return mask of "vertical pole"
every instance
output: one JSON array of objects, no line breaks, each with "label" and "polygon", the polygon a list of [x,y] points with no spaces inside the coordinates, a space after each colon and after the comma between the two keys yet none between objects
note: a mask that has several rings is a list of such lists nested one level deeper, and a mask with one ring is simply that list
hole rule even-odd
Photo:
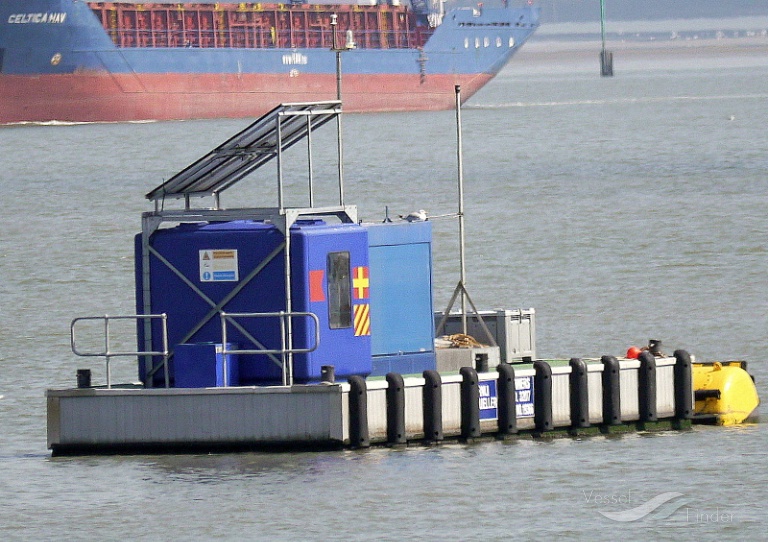
[{"label": "vertical pole", "polygon": [[107,388],[111,389],[110,353],[109,328],[109,318],[106,314],[104,318],[105,346],[105,350],[106,372]]},{"label": "vertical pole", "polygon": [[[331,16],[332,40],[332,49],[335,53],[336,71],[336,95],[340,108],[342,99],[341,72],[342,74],[341,61],[341,49],[338,44],[337,29],[338,21],[337,14],[333,13]],[[339,205],[344,206],[343,169],[342,127],[341,115],[337,113],[337,144],[338,166],[339,192]]]},{"label": "vertical pole", "polygon": [[606,50],[605,19],[605,0],[600,0],[601,18],[601,34],[602,46],[600,54],[601,76],[613,76],[613,57],[611,52]]},{"label": "vertical pole", "polygon": [[[150,270],[150,254],[149,250],[150,234],[150,223],[148,218],[144,217],[142,221],[142,310],[144,315],[152,314]],[[148,352],[153,351],[153,341],[152,336],[153,328],[151,319],[147,318],[143,318],[141,324],[143,328],[143,351]],[[149,377],[153,369],[154,363],[154,358],[148,354],[143,357],[143,363],[145,379],[144,386],[149,388],[154,387],[153,382],[153,377]]]},{"label": "vertical pole", "polygon": [[[285,311],[290,314],[292,310],[291,285],[291,264],[290,241],[290,230],[293,223],[293,218],[289,219],[288,215],[285,214],[283,194],[282,144],[281,117],[278,113],[276,120],[277,157],[278,177],[278,191],[279,211],[284,217],[284,238],[285,242],[284,253],[284,268],[285,296]],[[292,348],[292,331],[290,318],[286,321],[287,329],[287,333],[281,332],[281,336],[287,338],[287,348],[289,352],[286,355],[286,341],[283,342],[282,352],[283,376],[283,385],[293,385],[292,372],[292,367],[293,359],[290,351]]]},{"label": "vertical pole", "polygon": [[228,368],[227,357],[229,354],[229,350],[227,347],[228,342],[227,333],[227,328],[226,321],[228,317],[224,311],[219,313],[221,326],[222,348],[222,359],[224,378],[224,386],[229,386],[227,370]]},{"label": "vertical pole", "polygon": [[278,188],[278,206],[281,213],[284,211],[283,190],[283,166],[282,161],[281,120],[281,116],[279,113],[276,117],[276,128],[277,150],[276,160],[277,166]]},{"label": "vertical pole", "polygon": [[458,181],[458,192],[459,200],[458,204],[459,238],[460,274],[461,296],[462,333],[467,334],[466,299],[466,295],[465,282],[466,278],[465,255],[464,209],[463,165],[462,133],[461,116],[461,92],[460,85],[455,85],[456,105],[457,145]]},{"label": "vertical pole", "polygon": [[[341,97],[342,93],[341,88],[341,51],[337,49],[335,53],[336,57],[336,76],[337,96],[337,100],[341,101]],[[335,36],[335,31],[334,34],[334,39],[336,39]]]},{"label": "vertical pole", "polygon": [[292,320],[291,316],[292,310],[292,286],[291,281],[292,277],[291,256],[290,230],[293,222],[286,219],[285,234],[285,246],[284,250],[285,256],[285,308],[286,316],[280,316],[284,326],[281,330],[281,335],[284,337],[282,358],[283,362],[283,385],[293,386],[293,355],[292,351],[293,347]]},{"label": "vertical pole", "polygon": [[[339,192],[339,205],[344,206],[344,192],[343,169],[343,155],[342,132],[342,126],[341,111],[340,109],[336,116],[337,122],[337,148],[338,170]],[[341,102],[339,102],[339,108],[341,108]]]},{"label": "vertical pole", "polygon": [[312,148],[311,115],[307,115],[307,143],[308,165],[309,198],[309,206],[310,208],[314,207],[313,172],[312,152]]},{"label": "vertical pole", "polygon": [[[341,101],[341,51],[338,49],[336,49],[336,99]],[[336,31],[334,27],[333,38],[336,41]]]},{"label": "vertical pole", "polygon": [[[291,268],[291,227],[286,222],[285,231],[285,308],[286,316],[279,319],[284,320],[285,331],[281,333],[285,338],[283,349],[283,386],[293,386],[293,320],[290,315],[293,310],[293,300],[291,297],[291,275],[293,274]],[[288,351],[286,352],[286,346]]]},{"label": "vertical pole", "polygon": [[110,355],[106,355],[106,371],[107,385],[107,389],[111,389],[111,380],[110,359]]},{"label": "vertical pole", "polygon": [[341,101],[341,50],[338,45],[337,28],[338,21],[337,20],[337,13],[332,13],[330,24],[332,28],[332,48],[335,53],[336,67],[336,78],[337,100]]},{"label": "vertical pole", "polygon": [[167,322],[167,314],[163,312],[161,320],[163,339],[163,353],[164,373],[165,387],[168,388],[170,387],[169,373],[168,360],[168,345]]},{"label": "vertical pole", "polygon": [[601,34],[602,46],[601,50],[604,55],[606,48],[605,25],[605,7],[604,0],[600,0],[600,5],[601,27]]},{"label": "vertical pole", "polygon": [[286,337],[286,333],[284,312],[281,311],[280,315],[278,316],[280,324],[281,347],[282,375],[282,382],[283,386],[288,385],[288,375],[287,368],[288,366],[286,356],[286,349],[287,344]]}]

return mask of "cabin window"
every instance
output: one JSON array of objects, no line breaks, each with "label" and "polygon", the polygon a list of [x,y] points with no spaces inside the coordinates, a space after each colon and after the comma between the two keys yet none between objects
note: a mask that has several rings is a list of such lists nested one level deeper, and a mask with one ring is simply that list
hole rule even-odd
[{"label": "cabin window", "polygon": [[327,255],[327,274],[329,325],[331,329],[348,328],[352,326],[351,277],[350,262],[350,252],[334,252]]}]

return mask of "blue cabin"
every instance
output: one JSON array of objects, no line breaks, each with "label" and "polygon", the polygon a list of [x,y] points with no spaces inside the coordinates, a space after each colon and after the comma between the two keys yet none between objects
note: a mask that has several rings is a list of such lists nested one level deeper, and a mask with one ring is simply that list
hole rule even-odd
[{"label": "blue cabin", "polygon": [[[281,199],[275,208],[224,209],[219,203],[220,192],[275,157],[280,164],[283,151],[341,112],[337,101],[310,104],[284,104],[146,195],[156,203],[156,211],[144,214],[142,232],[135,237],[136,267],[136,308],[139,315],[166,314],[166,327],[156,320],[141,321],[138,326],[138,352],[154,352],[167,340],[169,385],[181,387],[210,387],[222,385],[261,385],[317,383],[328,378],[329,367],[337,377],[419,373],[435,367],[432,285],[431,230],[430,222],[358,223],[356,207],[343,205],[342,185],[339,181],[339,206],[287,208]],[[163,386],[165,369],[159,356],[145,355],[139,361],[139,378],[148,386]],[[192,208],[193,198],[212,198],[212,208]],[[184,208],[168,209],[167,201],[183,200]],[[285,189],[278,166],[279,197]],[[314,200],[311,179],[309,202]]]}]

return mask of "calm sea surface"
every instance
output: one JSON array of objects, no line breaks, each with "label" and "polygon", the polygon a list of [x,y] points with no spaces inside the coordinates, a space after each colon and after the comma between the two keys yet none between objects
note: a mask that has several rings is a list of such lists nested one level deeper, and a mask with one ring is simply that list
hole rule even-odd
[{"label": "calm sea surface", "polygon": [[[133,313],[132,235],[140,230],[140,212],[150,210],[142,195],[248,123],[231,121],[0,127],[0,270],[0,540],[98,539],[316,539],[582,539],[746,540],[762,538],[766,531],[768,429],[761,423],[732,428],[696,427],[691,431],[606,437],[326,453],[51,458],[46,448],[45,389],[75,385],[76,368],[91,367],[97,384],[104,381],[104,365],[76,359],[69,351],[68,324],[73,316]],[[702,360],[747,359],[763,396],[768,396],[768,212],[768,61],[764,55],[656,59],[652,53],[624,64],[617,54],[615,78],[599,79],[596,51],[587,62],[565,59],[533,66],[517,60],[463,109],[469,292],[480,308],[536,308],[539,356],[615,356],[652,338],[662,340],[665,351],[683,347]],[[422,208],[434,216],[456,211],[455,116],[454,112],[344,116],[346,202],[358,204],[361,217],[372,221]],[[435,219],[435,303],[445,306],[458,279],[456,222]],[[275,205],[274,170],[247,180],[222,198],[224,205]],[[679,493],[676,508],[626,523],[602,515],[631,509],[671,492]],[[296,152],[297,166],[287,169],[293,195],[303,188],[303,151]],[[315,177],[332,178],[331,152],[315,156]],[[133,363],[115,361],[112,374],[117,381],[136,380]],[[316,141],[332,146],[332,129],[321,130]],[[321,189],[320,203],[333,200],[332,191]]]}]

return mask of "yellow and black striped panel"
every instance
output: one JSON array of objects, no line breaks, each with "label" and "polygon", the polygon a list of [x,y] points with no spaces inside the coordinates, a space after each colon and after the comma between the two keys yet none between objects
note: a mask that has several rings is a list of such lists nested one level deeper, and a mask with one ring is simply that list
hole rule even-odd
[{"label": "yellow and black striped panel", "polygon": [[370,304],[359,304],[354,306],[354,336],[370,336]]}]

